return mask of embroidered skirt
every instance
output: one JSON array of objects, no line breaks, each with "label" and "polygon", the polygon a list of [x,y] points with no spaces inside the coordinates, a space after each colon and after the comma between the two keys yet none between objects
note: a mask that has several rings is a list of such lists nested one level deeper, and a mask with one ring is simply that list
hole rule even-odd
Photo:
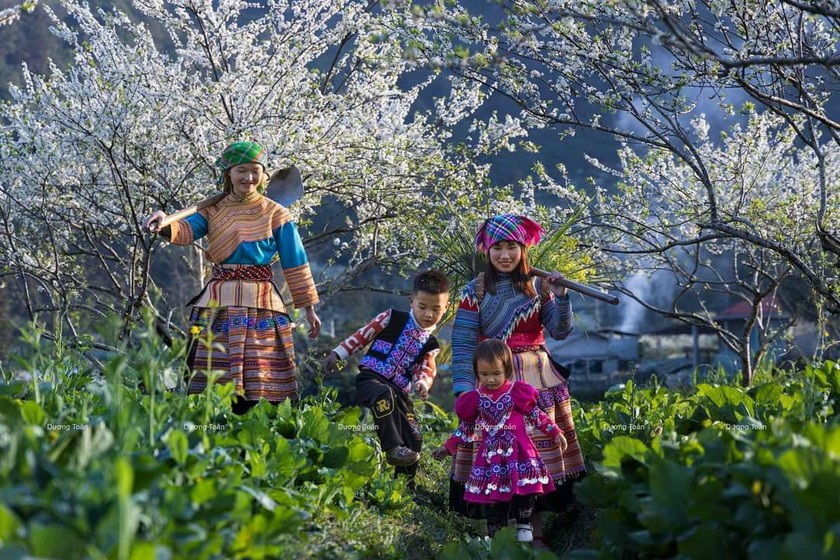
[{"label": "embroidered skirt", "polygon": [[[528,431],[557,487],[556,491],[538,497],[536,510],[562,511],[571,499],[571,494],[564,486],[585,476],[584,459],[576,435],[567,382],[554,367],[547,353],[543,349],[514,351],[514,372],[516,380],[528,383],[539,391],[539,406],[563,431],[568,444],[567,450],[563,453],[551,438],[529,427]],[[474,459],[481,442],[475,441],[459,445],[452,461],[450,495],[450,508],[469,517],[479,517],[478,513],[467,504],[457,502],[458,496],[463,496],[463,490],[471,471]],[[480,441],[480,430],[475,435]]]},{"label": "embroidered skirt", "polygon": [[245,307],[224,307],[218,308],[194,307],[191,316],[192,327],[190,333],[187,362],[190,372],[188,393],[200,393],[207,387],[207,371],[219,372],[216,383],[234,383],[236,392],[247,400],[254,401],[264,398],[271,402],[280,402],[288,398],[297,398],[298,394],[291,323],[286,314],[275,311]]}]

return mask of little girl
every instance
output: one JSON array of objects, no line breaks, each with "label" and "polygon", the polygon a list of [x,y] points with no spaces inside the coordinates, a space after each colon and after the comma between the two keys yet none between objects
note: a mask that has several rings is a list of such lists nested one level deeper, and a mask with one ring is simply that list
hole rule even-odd
[{"label": "little girl", "polygon": [[503,340],[489,339],[478,344],[473,355],[473,367],[478,385],[477,389],[463,393],[456,401],[455,410],[461,422],[455,433],[440,447],[433,452],[433,457],[441,461],[446,455],[454,455],[459,442],[471,442],[476,429],[481,430],[481,442],[465,488],[464,501],[488,505],[486,512],[488,532],[491,537],[505,524],[509,516],[515,516],[517,523],[517,539],[523,542],[531,542],[533,538],[531,519],[536,496],[555,490],[554,483],[538,451],[526,431],[527,422],[551,438],[563,450],[567,445],[564,435],[554,422],[537,406],[538,391],[526,383],[510,380],[514,373],[512,352]]}]

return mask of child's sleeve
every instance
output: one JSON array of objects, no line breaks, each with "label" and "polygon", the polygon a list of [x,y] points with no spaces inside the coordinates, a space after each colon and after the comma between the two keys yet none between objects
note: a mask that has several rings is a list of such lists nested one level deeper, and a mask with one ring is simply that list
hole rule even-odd
[{"label": "child's sleeve", "polygon": [[427,391],[430,390],[433,384],[437,373],[436,366],[436,358],[441,349],[437,348],[426,353],[420,363],[417,364],[414,368],[413,383],[419,383],[423,385]]},{"label": "child's sleeve", "polygon": [[526,383],[516,382],[512,390],[512,397],[514,401],[514,405],[523,415],[525,421],[546,435],[551,435],[556,433],[561,429],[538,407],[538,393],[536,389]]},{"label": "child's sleeve", "polygon": [[199,212],[189,216],[185,219],[174,222],[170,225],[170,242],[177,245],[189,245],[207,235],[208,231],[208,219]]},{"label": "child's sleeve", "polygon": [[539,298],[541,298],[540,316],[542,324],[552,338],[560,340],[565,339],[569,334],[573,328],[573,324],[572,320],[573,316],[570,298],[568,295],[562,298],[555,297],[553,293],[548,290],[543,290],[541,285]]},{"label": "child's sleeve", "polygon": [[455,410],[460,420],[459,426],[456,430],[444,444],[450,455],[454,455],[457,449],[458,443],[471,443],[475,440],[476,424],[476,420],[478,416],[478,408],[479,396],[477,391],[471,390],[458,397],[455,406]]},{"label": "child's sleeve", "polygon": [[338,345],[333,350],[342,360],[346,360],[350,355],[363,348],[372,342],[374,338],[386,328],[389,323],[391,316],[391,309],[388,309],[375,317],[368,323]]},{"label": "child's sleeve", "polygon": [[479,304],[476,292],[476,281],[472,280],[462,291],[460,302],[456,313],[451,337],[452,351],[452,368],[453,390],[456,395],[475,389],[475,378],[472,365],[472,358],[473,352],[478,342],[480,329],[479,318]]},{"label": "child's sleeve", "polygon": [[309,307],[319,302],[319,298],[303,244],[294,221],[288,211],[281,207],[272,214],[272,232],[284,277],[291,293],[295,308],[300,309]]}]

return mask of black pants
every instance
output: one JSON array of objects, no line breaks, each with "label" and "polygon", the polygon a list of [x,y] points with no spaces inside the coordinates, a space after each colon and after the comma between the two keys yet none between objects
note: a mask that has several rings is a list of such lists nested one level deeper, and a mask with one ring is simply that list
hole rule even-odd
[{"label": "black pants", "polygon": [[515,518],[518,524],[531,524],[536,495],[515,495],[511,501],[507,502],[499,502],[486,507],[487,517],[488,532],[491,537],[502,527],[506,526],[508,519]]},{"label": "black pants", "polygon": [[234,414],[241,415],[245,414],[249,410],[258,404],[259,401],[250,400],[246,400],[243,396],[236,394],[233,398],[231,405]]},{"label": "black pants", "polygon": [[[377,433],[383,450],[387,451],[399,446],[403,446],[420,453],[422,440],[412,401],[408,395],[391,381],[370,370],[362,369],[356,378],[357,404],[367,407],[372,411]],[[412,481],[417,471],[417,462],[412,466],[395,468],[395,475],[404,474]]]}]

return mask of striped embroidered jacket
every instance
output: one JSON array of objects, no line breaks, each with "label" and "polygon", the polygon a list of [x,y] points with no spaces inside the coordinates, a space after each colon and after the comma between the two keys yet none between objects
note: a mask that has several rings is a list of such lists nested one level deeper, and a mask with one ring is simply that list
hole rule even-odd
[{"label": "striped embroidered jacket", "polygon": [[[295,307],[300,309],[316,304],[319,300],[303,244],[291,215],[285,207],[259,194],[255,194],[240,200],[230,195],[218,203],[171,225],[171,242],[185,246],[207,235],[209,247],[207,253],[209,261],[226,268],[233,268],[251,265],[269,265],[278,258]],[[248,307],[287,312],[278,288],[271,281],[212,279],[188,305],[199,307],[225,307],[229,306]]]},{"label": "striped embroidered jacket", "polygon": [[475,388],[475,379],[472,367],[472,354],[479,341],[489,338],[498,338],[506,341],[511,348],[527,346],[541,346],[545,343],[544,328],[552,338],[561,339],[567,337],[572,328],[572,316],[571,303],[568,298],[558,299],[550,292],[544,295],[533,298],[516,290],[508,275],[500,274],[496,286],[496,293],[485,293],[480,303],[480,314],[475,279],[469,282],[462,291],[460,303],[455,317],[451,339],[452,345],[452,361],[453,391],[458,394]]}]

